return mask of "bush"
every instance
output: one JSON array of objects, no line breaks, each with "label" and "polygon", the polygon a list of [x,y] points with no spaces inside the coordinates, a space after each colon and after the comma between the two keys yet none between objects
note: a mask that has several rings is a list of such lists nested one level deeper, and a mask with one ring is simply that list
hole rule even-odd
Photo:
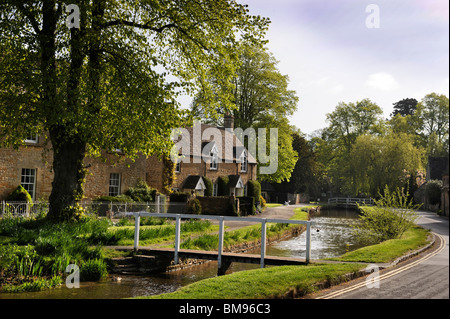
[{"label": "bush", "polygon": [[434,205],[440,203],[441,198],[442,186],[442,181],[438,180],[431,180],[427,182],[425,191],[426,195],[426,197],[431,205]]},{"label": "bush", "polygon": [[259,203],[261,195],[261,186],[259,182],[257,181],[249,180],[247,185],[248,187],[248,196],[254,197],[256,203]]},{"label": "bush", "polygon": [[73,206],[65,207],[62,212],[63,219],[66,221],[78,221],[87,216],[86,215],[84,208],[78,205],[78,203]]},{"label": "bush", "polygon": [[103,260],[99,259],[90,259],[84,263],[83,264],[80,269],[80,280],[83,281],[97,281],[107,276],[108,272],[107,271],[107,266],[105,262]]},{"label": "bush", "polygon": [[97,202],[127,202],[127,203],[135,201],[131,198],[132,197],[123,194],[122,195],[112,196],[101,196],[95,199],[94,201]]},{"label": "bush", "polygon": [[137,202],[150,202],[155,200],[156,194],[157,191],[149,186],[145,183],[145,182],[142,181],[138,182],[136,187],[131,187],[124,193],[132,199]]},{"label": "bush", "polygon": [[197,215],[201,214],[202,209],[200,201],[197,199],[196,198],[189,200],[189,201],[187,205],[187,214],[197,214]]},{"label": "bush", "polygon": [[402,189],[397,188],[395,192],[390,192],[387,185],[383,195],[380,194],[380,199],[375,201],[376,207],[358,206],[361,212],[361,222],[353,225],[355,234],[361,242],[369,244],[379,243],[386,240],[400,238],[406,230],[412,226],[417,218],[416,209],[420,206],[412,204],[412,200],[408,200],[409,194]]},{"label": "bush", "polygon": [[212,196],[213,194],[213,185],[212,181],[208,178],[204,176],[202,178],[204,181],[206,188],[204,192],[204,196]]},{"label": "bush", "polygon": [[187,202],[188,198],[189,198],[190,194],[185,192],[174,192],[169,195],[170,201],[171,202]]},{"label": "bush", "polygon": [[218,187],[218,196],[229,196],[230,191],[229,184],[229,177],[227,176],[221,176],[217,179]]},{"label": "bush", "polygon": [[19,201],[23,202],[32,203],[32,199],[31,196],[25,188],[21,185],[20,185],[5,199],[8,201]]},{"label": "bush", "polygon": [[262,195],[260,195],[260,204],[262,209],[266,208],[267,204],[266,201]]}]

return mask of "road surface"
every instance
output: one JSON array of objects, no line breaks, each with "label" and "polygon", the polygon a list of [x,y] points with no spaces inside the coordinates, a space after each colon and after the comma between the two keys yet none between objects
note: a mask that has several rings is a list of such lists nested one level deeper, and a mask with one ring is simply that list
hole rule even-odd
[{"label": "road surface", "polygon": [[[419,212],[420,216],[417,223],[425,228],[430,229],[436,236],[436,243],[433,248],[408,261],[391,268],[379,272],[379,281],[368,282],[365,277],[322,292],[314,297],[324,299],[449,299],[449,222],[448,218],[437,216],[436,214],[427,212]],[[377,277],[369,275],[373,278]]]}]

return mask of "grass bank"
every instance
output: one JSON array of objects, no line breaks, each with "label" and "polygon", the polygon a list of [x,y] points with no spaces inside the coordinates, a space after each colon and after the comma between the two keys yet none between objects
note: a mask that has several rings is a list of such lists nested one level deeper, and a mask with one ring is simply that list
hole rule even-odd
[{"label": "grass bank", "polygon": [[152,299],[260,299],[300,297],[317,290],[318,284],[328,286],[346,280],[348,273],[356,273],[367,266],[360,264],[336,264],[330,265],[316,264],[308,266],[283,266],[266,268],[239,272],[223,276],[203,280],[181,288],[175,292],[149,297]]},{"label": "grass bank", "polygon": [[375,245],[364,247],[348,253],[336,258],[330,258],[329,260],[352,262],[381,263],[386,263],[394,261],[397,258],[426,245],[428,243],[427,239],[429,235],[429,231],[418,226],[414,226],[409,229],[398,239],[391,239]]}]

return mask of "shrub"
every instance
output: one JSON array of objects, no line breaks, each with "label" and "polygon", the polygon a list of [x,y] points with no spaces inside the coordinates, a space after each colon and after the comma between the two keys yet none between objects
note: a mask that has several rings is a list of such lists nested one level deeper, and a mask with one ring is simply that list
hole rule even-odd
[{"label": "shrub", "polygon": [[89,259],[89,260],[82,264],[81,268],[80,269],[80,280],[83,281],[97,281],[107,276],[108,272],[107,271],[107,266],[105,262],[103,260],[99,259]]},{"label": "shrub", "polygon": [[32,203],[32,200],[31,196],[25,188],[21,185],[20,185],[5,199],[8,201],[23,201],[28,203]]},{"label": "shrub", "polygon": [[383,195],[380,194],[380,199],[375,201],[376,207],[358,206],[361,212],[361,222],[357,223],[353,226],[355,234],[360,241],[369,244],[379,243],[386,240],[400,238],[405,231],[409,229],[417,218],[416,209],[420,206],[412,204],[412,200],[408,200],[409,194],[402,189],[397,188],[397,190],[391,193],[387,185]]},{"label": "shrub", "polygon": [[149,186],[145,183],[145,182],[142,181],[138,182],[136,187],[130,187],[124,194],[128,196],[135,201],[140,202],[150,202],[155,200],[156,194],[157,191]]},{"label": "shrub", "polygon": [[249,180],[247,185],[248,187],[248,196],[254,197],[256,203],[259,203],[261,195],[261,186],[259,182],[257,181]]},{"label": "shrub", "polygon": [[260,204],[262,209],[266,208],[267,204],[266,201],[262,195],[260,195]]},{"label": "shrub", "polygon": [[229,180],[228,176],[221,176],[217,179],[218,187],[218,196],[229,196],[230,191],[229,184]]},{"label": "shrub", "polygon": [[201,214],[202,209],[200,201],[196,198],[190,199],[187,205],[187,214],[197,214],[197,215]]},{"label": "shrub", "polygon": [[204,196],[212,196],[213,194],[213,185],[212,181],[208,178],[204,176],[202,178],[204,181],[206,188],[204,192]]},{"label": "shrub", "polygon": [[187,201],[189,197],[191,195],[185,192],[174,192],[169,195],[170,201],[171,202],[187,202]]},{"label": "shrub", "polygon": [[78,204],[78,203],[73,206],[69,206],[64,208],[62,212],[63,219],[66,221],[78,221],[85,217],[86,217],[85,209]]},{"label": "shrub", "polygon": [[97,202],[133,202],[134,200],[129,196],[122,194],[123,195],[111,196],[101,196],[95,199],[94,201]]},{"label": "shrub", "polygon": [[426,195],[426,197],[431,205],[434,205],[440,203],[442,188],[442,181],[438,180],[431,180],[427,182],[425,191]]}]

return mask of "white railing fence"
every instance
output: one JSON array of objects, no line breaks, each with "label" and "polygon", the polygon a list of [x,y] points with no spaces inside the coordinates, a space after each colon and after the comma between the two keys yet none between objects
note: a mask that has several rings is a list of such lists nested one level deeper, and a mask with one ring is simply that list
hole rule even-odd
[{"label": "white railing fence", "polygon": [[374,205],[374,200],[371,198],[352,198],[340,197],[337,197],[333,198],[329,198],[328,200],[328,204],[342,205],[355,206],[357,205],[355,204],[364,205]]},{"label": "white railing fence", "polygon": [[[86,201],[82,201],[78,203],[81,206],[89,213],[112,218],[120,218],[125,217],[127,213],[139,212],[144,211],[150,213],[175,213],[179,214],[186,213],[186,204],[174,202],[170,203],[159,199],[155,202],[108,202]],[[0,201],[0,217],[30,217],[48,213],[49,207],[49,202],[36,202],[32,203],[13,201]]]}]

